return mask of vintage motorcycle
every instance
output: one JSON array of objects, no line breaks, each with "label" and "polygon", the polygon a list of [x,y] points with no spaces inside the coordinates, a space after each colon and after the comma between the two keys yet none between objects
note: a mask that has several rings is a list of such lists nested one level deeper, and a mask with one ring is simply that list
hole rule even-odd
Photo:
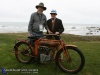
[{"label": "vintage motorcycle", "polygon": [[[58,40],[54,40],[48,39],[45,38],[47,36],[57,36],[61,37],[60,35],[50,34],[47,34],[43,35],[44,38],[40,38],[39,36],[29,37],[28,38],[24,40],[20,39],[17,40],[19,41],[15,44],[14,48],[15,52],[15,55],[18,61],[23,63],[27,63],[26,64],[31,62],[32,61],[43,64],[47,64],[55,60],[56,65],[63,71],[68,73],[72,73],[73,74],[78,72],[82,70],[84,66],[85,62],[85,59],[83,54],[77,47],[77,46],[69,44],[65,44],[63,40],[62,39]],[[30,43],[33,42],[35,44]],[[31,39],[31,42],[30,41]]]}]

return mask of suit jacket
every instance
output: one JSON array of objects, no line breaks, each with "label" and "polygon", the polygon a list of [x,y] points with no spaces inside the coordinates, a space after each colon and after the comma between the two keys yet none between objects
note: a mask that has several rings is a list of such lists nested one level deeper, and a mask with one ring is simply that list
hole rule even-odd
[{"label": "suit jacket", "polygon": [[[61,20],[57,18],[55,20],[54,26],[54,30],[52,30],[52,19],[47,20],[47,24],[50,31],[54,33],[57,32],[59,32],[61,34],[64,30],[64,28]],[[47,31],[47,33],[48,33],[48,32]]]}]

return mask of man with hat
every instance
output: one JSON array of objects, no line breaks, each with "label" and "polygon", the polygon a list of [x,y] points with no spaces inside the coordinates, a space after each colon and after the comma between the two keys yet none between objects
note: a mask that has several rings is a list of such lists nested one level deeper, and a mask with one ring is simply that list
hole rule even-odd
[{"label": "man with hat", "polygon": [[[50,14],[51,14],[51,20],[50,18],[47,22],[48,27],[50,30],[50,32],[47,31],[47,33],[48,33],[52,32],[53,34],[60,35],[64,30],[63,23],[62,25],[62,20],[61,20],[57,18],[56,17],[57,13],[56,10],[52,10]],[[53,37],[56,39],[56,40],[60,40],[60,38],[56,36]],[[50,37],[46,37],[50,39],[52,38],[52,37],[48,36]]]},{"label": "man with hat", "polygon": [[42,36],[43,34],[43,32],[44,26],[45,28],[48,32],[49,34],[50,32],[50,30],[48,29],[46,16],[43,14],[43,11],[46,10],[46,6],[45,8],[43,3],[38,3],[40,4],[36,6],[37,10],[37,12],[32,13],[28,27],[29,35],[30,36]]}]

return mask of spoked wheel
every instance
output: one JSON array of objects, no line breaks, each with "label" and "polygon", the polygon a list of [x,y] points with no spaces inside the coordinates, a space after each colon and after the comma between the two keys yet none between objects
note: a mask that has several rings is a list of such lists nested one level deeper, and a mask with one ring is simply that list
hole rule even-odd
[{"label": "spoked wheel", "polygon": [[56,63],[59,68],[63,71],[68,73],[72,73],[73,74],[78,72],[81,71],[84,66],[85,62],[85,59],[82,53],[78,48],[70,46],[69,46],[64,49],[66,50],[62,50],[62,49],[58,51],[57,55],[56,56]]},{"label": "spoked wheel", "polygon": [[24,42],[19,42],[15,45],[14,49],[15,47],[15,55],[18,61],[23,63],[27,63],[26,64],[31,62],[33,57],[32,56],[32,51],[30,47],[28,46],[30,45]]}]

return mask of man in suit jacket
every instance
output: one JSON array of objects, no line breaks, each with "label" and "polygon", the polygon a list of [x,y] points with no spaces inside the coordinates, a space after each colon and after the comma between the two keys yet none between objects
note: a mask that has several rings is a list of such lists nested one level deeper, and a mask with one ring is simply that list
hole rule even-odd
[{"label": "man in suit jacket", "polygon": [[[60,35],[64,30],[63,23],[62,25],[62,20],[61,20],[57,18],[56,17],[57,13],[56,10],[52,10],[50,14],[51,14],[51,19],[47,20],[47,24],[49,29],[51,32],[52,33],[58,35]],[[60,40],[60,38],[56,36],[53,37],[57,40]],[[48,38],[50,39],[53,38],[49,36]],[[48,33],[48,32],[47,31],[47,33]]]}]

